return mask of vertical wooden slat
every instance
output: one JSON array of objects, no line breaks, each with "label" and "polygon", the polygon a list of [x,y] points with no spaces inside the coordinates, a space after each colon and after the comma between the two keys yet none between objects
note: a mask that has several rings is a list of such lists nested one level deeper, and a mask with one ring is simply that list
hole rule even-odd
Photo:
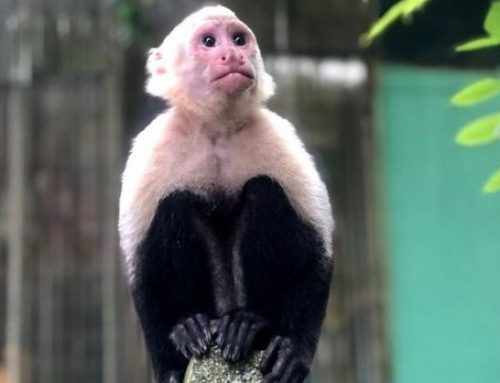
[{"label": "vertical wooden slat", "polygon": [[7,290],[7,236],[8,233],[7,228],[7,158],[7,126],[6,122],[7,118],[6,101],[8,98],[8,90],[0,86],[0,383],[6,383],[5,370],[5,350],[6,342],[5,338],[6,334],[5,327],[6,322]]},{"label": "vertical wooden slat", "polygon": [[107,104],[111,106],[106,114],[104,134],[105,138],[101,147],[101,151],[104,155],[104,162],[107,166],[103,167],[104,176],[109,180],[103,201],[103,208],[104,228],[103,233],[105,240],[101,249],[104,274],[102,289],[103,315],[103,336],[102,340],[103,354],[103,383],[114,383],[119,381],[118,338],[118,319],[116,307],[116,302],[118,298],[117,279],[121,276],[117,256],[117,246],[118,242],[115,217],[117,216],[117,196],[119,192],[119,165],[121,136],[119,128],[122,124],[120,105],[121,105],[120,88],[118,82],[118,76],[110,78],[106,83],[105,92]]},{"label": "vertical wooden slat", "polygon": [[24,283],[25,262],[26,198],[26,173],[27,131],[29,124],[29,114],[24,112],[30,109],[29,100],[29,90],[20,88],[11,91],[8,107],[7,118],[9,151],[7,160],[8,164],[8,234],[7,249],[8,253],[7,314],[7,363],[9,380],[13,383],[21,383],[25,381],[24,376],[27,361],[23,358],[25,329],[27,320],[24,302],[26,294]]},{"label": "vertical wooden slat", "polygon": [[29,364],[24,352],[27,346],[27,335],[25,331],[29,328],[30,312],[25,308],[29,292],[25,287],[26,258],[25,254],[27,233],[26,216],[28,196],[26,194],[26,161],[25,157],[28,147],[29,126],[31,117],[26,111],[30,109],[31,92],[28,86],[32,76],[32,65],[30,45],[30,35],[26,21],[31,15],[30,8],[27,0],[21,0],[15,3],[3,3],[1,16],[3,23],[0,41],[0,80],[8,80],[14,87],[9,91],[6,103],[6,113],[7,145],[9,149],[6,159],[7,185],[7,259],[6,350],[9,381],[13,383],[25,382],[28,376]]}]

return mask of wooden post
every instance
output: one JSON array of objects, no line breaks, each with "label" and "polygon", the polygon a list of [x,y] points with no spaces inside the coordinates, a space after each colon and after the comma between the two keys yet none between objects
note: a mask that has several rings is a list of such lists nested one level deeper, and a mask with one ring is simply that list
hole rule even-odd
[{"label": "wooden post", "polygon": [[106,238],[102,251],[103,263],[103,271],[102,296],[103,308],[102,312],[103,318],[103,336],[102,340],[103,352],[103,383],[116,383],[121,381],[118,372],[120,364],[118,357],[118,336],[124,336],[117,333],[118,329],[117,305],[118,297],[118,280],[120,276],[120,271],[117,254],[117,245],[118,241],[116,224],[117,210],[117,198],[119,191],[119,169],[118,162],[120,155],[121,133],[120,135],[121,117],[118,76],[111,76],[107,81],[105,89],[108,101],[107,122],[104,132],[106,145],[106,166],[105,171],[110,181],[104,199],[106,223],[104,221],[104,238]]},{"label": "wooden post", "polygon": [[8,236],[7,247],[8,251],[7,294],[7,356],[7,371],[10,383],[20,383],[24,381],[23,376],[23,339],[25,323],[24,302],[25,295],[23,278],[24,278],[25,239],[24,235],[26,226],[26,206],[25,157],[27,141],[27,128],[29,124],[29,113],[25,112],[29,109],[29,90],[22,88],[16,88],[11,91],[8,108],[8,167]]}]

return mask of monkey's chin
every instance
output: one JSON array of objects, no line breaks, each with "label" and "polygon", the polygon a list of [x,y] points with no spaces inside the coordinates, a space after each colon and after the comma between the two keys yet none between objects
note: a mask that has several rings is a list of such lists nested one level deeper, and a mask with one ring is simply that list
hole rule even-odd
[{"label": "monkey's chin", "polygon": [[234,73],[230,73],[214,81],[214,85],[216,89],[218,89],[231,96],[236,96],[240,95],[245,91],[250,88],[254,86],[254,79],[247,76],[247,75],[235,72]]}]

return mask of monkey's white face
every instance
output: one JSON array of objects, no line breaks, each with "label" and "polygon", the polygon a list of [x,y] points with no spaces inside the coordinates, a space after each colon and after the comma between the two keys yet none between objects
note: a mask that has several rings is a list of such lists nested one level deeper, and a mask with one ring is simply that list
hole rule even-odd
[{"label": "monkey's white face", "polygon": [[186,59],[191,62],[182,76],[185,80],[190,93],[196,97],[208,97],[215,92],[235,96],[239,95],[255,86],[257,73],[255,65],[256,49],[256,41],[254,36],[247,26],[238,20],[208,20],[195,31],[188,45]]},{"label": "monkey's white face", "polygon": [[172,105],[188,110],[197,115],[209,113],[213,114],[228,107],[235,111],[242,108],[247,111],[260,105],[274,93],[274,83],[271,76],[265,70],[264,65],[256,39],[252,31],[229,10],[220,6],[203,8],[199,11],[189,16],[176,26],[159,47],[150,50],[147,63],[148,79],[146,88],[149,93],[167,100]]}]

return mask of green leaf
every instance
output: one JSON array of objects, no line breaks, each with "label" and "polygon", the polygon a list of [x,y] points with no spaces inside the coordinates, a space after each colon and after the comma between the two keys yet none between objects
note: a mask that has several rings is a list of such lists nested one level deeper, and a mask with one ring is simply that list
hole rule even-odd
[{"label": "green leaf", "polygon": [[500,80],[491,78],[485,78],[470,85],[461,90],[452,97],[451,103],[458,106],[464,106],[476,104],[491,98],[500,93]]},{"label": "green leaf", "polygon": [[486,144],[500,138],[500,113],[494,114],[480,118],[468,124],[460,130],[456,137],[456,142],[465,146],[472,146]]},{"label": "green leaf", "polygon": [[367,46],[376,38],[380,35],[392,24],[400,17],[403,12],[405,4],[404,5],[404,0],[397,3],[390,8],[381,18],[376,21],[366,33],[361,36],[360,41],[363,46]]},{"label": "green leaf", "polygon": [[462,52],[476,50],[489,48],[494,47],[500,45],[500,38],[489,36],[485,36],[487,37],[483,37],[477,38],[472,40],[461,44],[455,47],[455,52]]},{"label": "green leaf", "polygon": [[404,2],[403,15],[404,16],[408,16],[414,13],[425,6],[430,0],[407,0]]},{"label": "green leaf", "polygon": [[491,5],[485,20],[484,24],[484,28],[490,36],[500,38],[500,1],[494,1]]},{"label": "green leaf", "polygon": [[402,16],[405,20],[409,20],[411,15],[418,10],[424,7],[430,0],[401,0],[390,8],[373,24],[369,30],[360,37],[360,44],[363,46],[368,46],[378,37],[383,33],[395,22]]},{"label": "green leaf", "polygon": [[483,187],[483,192],[486,193],[490,193],[499,192],[500,190],[500,169],[498,169],[494,174],[493,173]]}]

